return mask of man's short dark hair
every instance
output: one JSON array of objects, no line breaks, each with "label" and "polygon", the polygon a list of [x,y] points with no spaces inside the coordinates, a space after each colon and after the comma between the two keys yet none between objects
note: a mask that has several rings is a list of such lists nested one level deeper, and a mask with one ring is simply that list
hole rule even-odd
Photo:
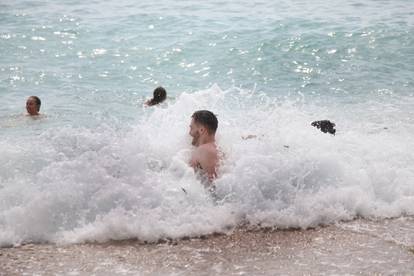
[{"label": "man's short dark hair", "polygon": [[30,96],[31,99],[32,97],[35,101],[37,106],[37,110],[38,112],[40,111],[41,101],[39,97],[35,96]]},{"label": "man's short dark hair", "polygon": [[210,111],[206,110],[200,110],[193,113],[192,117],[196,123],[198,123],[206,127],[207,130],[209,134],[213,134],[216,132],[218,125],[218,121],[216,115]]}]

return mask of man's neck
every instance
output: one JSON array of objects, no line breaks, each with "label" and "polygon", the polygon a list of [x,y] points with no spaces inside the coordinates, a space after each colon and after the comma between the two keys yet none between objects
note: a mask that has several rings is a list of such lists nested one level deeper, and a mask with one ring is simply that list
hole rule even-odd
[{"label": "man's neck", "polygon": [[214,135],[208,135],[210,136],[201,137],[197,145],[197,147],[202,145],[211,143],[215,143],[215,139]]}]

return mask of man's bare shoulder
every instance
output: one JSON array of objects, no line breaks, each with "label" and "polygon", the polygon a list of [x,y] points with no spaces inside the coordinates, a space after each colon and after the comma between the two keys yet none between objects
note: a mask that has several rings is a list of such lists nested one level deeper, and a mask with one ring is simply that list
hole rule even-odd
[{"label": "man's bare shoulder", "polygon": [[217,152],[217,148],[215,144],[213,143],[209,143],[201,145],[197,148],[197,150],[202,152],[215,153]]}]

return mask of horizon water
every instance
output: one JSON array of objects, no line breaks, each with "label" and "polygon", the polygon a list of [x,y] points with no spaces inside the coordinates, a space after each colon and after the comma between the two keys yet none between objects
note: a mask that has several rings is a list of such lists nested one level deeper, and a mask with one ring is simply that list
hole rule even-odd
[{"label": "horizon water", "polygon": [[[279,229],[313,227],[361,218],[376,219],[414,216],[414,3],[406,0],[386,1],[363,0],[326,2],[321,0],[301,1],[185,1],[135,2],[130,0],[110,1],[18,1],[0,4],[0,181],[0,247],[31,242],[71,243],[135,238],[146,241],[229,232],[241,224]],[[217,195],[214,200],[188,165],[191,148],[188,125],[193,112],[200,109],[212,110],[218,117],[217,143],[225,155],[216,181]],[[168,90],[168,102],[156,107],[144,107],[143,103],[160,84]],[[34,119],[24,115],[26,97],[36,95],[42,99],[41,118]],[[337,132],[335,136],[323,133],[310,125],[312,121],[324,119],[335,121]],[[258,137],[246,141],[240,137],[252,134]]]}]

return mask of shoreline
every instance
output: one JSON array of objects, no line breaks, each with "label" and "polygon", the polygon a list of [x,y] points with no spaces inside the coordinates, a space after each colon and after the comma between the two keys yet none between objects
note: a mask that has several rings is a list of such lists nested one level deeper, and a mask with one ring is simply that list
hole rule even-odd
[{"label": "shoreline", "polygon": [[228,275],[265,275],[286,274],[291,275],[320,274],[410,274],[414,269],[414,230],[414,217],[376,221],[358,220],[305,230],[294,229],[290,230],[251,229],[242,228],[236,229],[230,234],[215,234],[199,238],[189,238],[158,243],[144,243],[136,240],[111,241],[103,243],[90,243],[67,245],[45,244],[26,244],[18,247],[0,248],[0,275],[17,275],[30,274],[53,275],[59,274],[68,275]]}]

